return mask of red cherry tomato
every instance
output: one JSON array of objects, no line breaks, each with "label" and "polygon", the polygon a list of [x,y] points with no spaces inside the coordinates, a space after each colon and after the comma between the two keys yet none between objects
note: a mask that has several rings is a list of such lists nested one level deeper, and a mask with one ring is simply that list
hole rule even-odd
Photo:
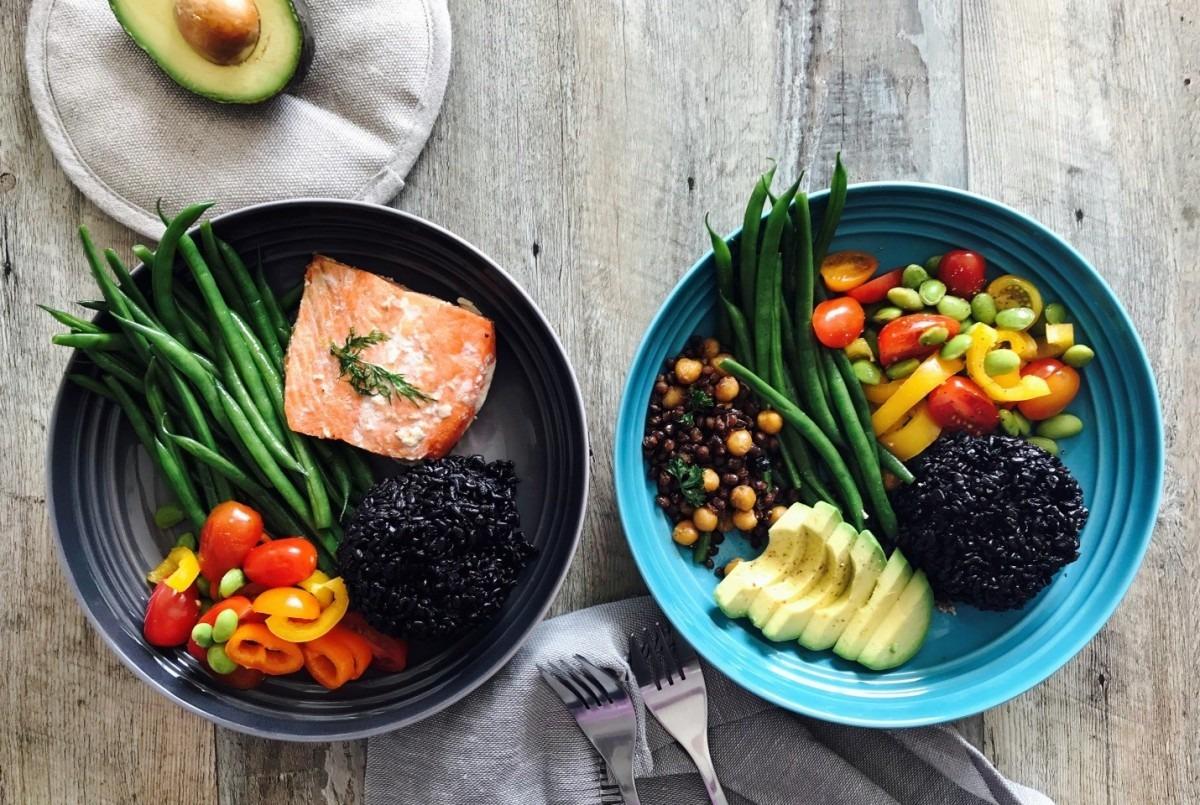
[{"label": "red cherry tomato", "polygon": [[263,524],[261,516],[257,512],[242,504],[232,501],[226,501],[216,506],[210,513],[201,531],[198,557],[202,575],[212,584],[217,584],[225,572],[240,565],[252,548],[259,542],[263,535]]},{"label": "red cherry tomato", "polygon": [[828,348],[845,348],[862,334],[865,322],[865,314],[860,302],[849,297],[838,297],[819,303],[813,311],[812,325],[817,339]]},{"label": "red cherry tomato", "polygon": [[956,336],[960,329],[960,323],[952,318],[937,314],[915,313],[899,317],[886,324],[878,333],[878,348],[880,361],[885,366],[911,358],[924,358],[940,348],[940,345],[922,345],[919,340],[923,333],[932,328],[940,326],[948,330],[948,339]]},{"label": "red cherry tomato", "polygon": [[[197,623],[205,623],[211,626],[215,624],[217,616],[222,612],[231,608],[238,616],[239,623],[264,622],[267,617],[252,610],[252,599],[240,594],[225,599],[215,604],[198,619]],[[200,662],[206,664],[206,650],[192,640],[189,633],[187,644],[187,651]]]},{"label": "red cherry tomato", "polygon": [[162,647],[180,646],[189,640],[191,631],[200,616],[200,606],[198,593],[194,584],[184,592],[178,592],[164,582],[160,582],[155,588],[148,602],[142,633],[151,645]]},{"label": "red cherry tomato", "polygon": [[985,283],[986,262],[982,255],[968,250],[957,249],[945,253],[942,257],[937,270],[938,277],[946,286],[948,292],[965,299],[969,299],[982,290]]},{"label": "red cherry tomato", "polygon": [[886,297],[888,291],[901,285],[903,269],[895,269],[879,276],[859,286],[847,291],[847,295],[855,299],[862,304],[873,304],[883,301]]},{"label": "red cherry tomato", "polygon": [[962,376],[953,376],[939,386],[929,395],[927,403],[929,414],[942,429],[948,431],[965,431],[977,437],[995,430],[999,423],[998,407],[972,380]]},{"label": "red cherry tomato", "polygon": [[309,577],[317,566],[317,551],[311,542],[299,536],[267,541],[251,549],[240,565],[248,579],[269,588],[294,586]]},{"label": "red cherry tomato", "polygon": [[340,625],[356,633],[365,639],[370,646],[375,666],[384,671],[397,672],[404,670],[407,664],[408,647],[406,641],[386,635],[369,625],[361,614],[356,612],[348,612],[343,618]]},{"label": "red cherry tomato", "polygon": [[1024,401],[1018,404],[1019,411],[1030,420],[1043,420],[1059,414],[1075,399],[1080,387],[1080,376],[1075,369],[1054,358],[1043,358],[1032,361],[1021,370],[1021,376],[1032,375],[1043,378],[1051,389],[1049,395]]}]

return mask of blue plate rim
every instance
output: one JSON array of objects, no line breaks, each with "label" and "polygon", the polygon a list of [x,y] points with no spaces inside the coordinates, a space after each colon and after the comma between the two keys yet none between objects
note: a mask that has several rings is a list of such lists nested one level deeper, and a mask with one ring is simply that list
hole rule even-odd
[{"label": "blue plate rim", "polygon": [[[854,726],[881,728],[904,728],[943,723],[975,715],[1031,690],[1057,671],[1078,654],[1106,624],[1125,597],[1141,565],[1153,534],[1164,486],[1165,456],[1161,398],[1144,344],[1125,307],[1105,279],[1075,247],[1036,219],[1006,204],[973,192],[934,183],[914,181],[873,181],[848,185],[848,195],[858,191],[906,191],[969,202],[1010,218],[1064,250],[1097,281],[1109,301],[1119,312],[1121,322],[1132,334],[1136,350],[1136,372],[1141,375],[1153,404],[1152,428],[1154,435],[1154,478],[1151,505],[1145,509],[1149,521],[1139,523],[1135,561],[1126,564],[1114,581],[1117,592],[1098,611],[1095,619],[1059,649],[1052,660],[1014,683],[999,679],[971,704],[933,714],[904,717],[862,717],[847,715],[784,696],[756,680],[747,682],[725,670],[730,664],[691,627],[690,621],[676,613],[677,605],[653,572],[649,556],[640,552],[630,534],[634,532],[631,495],[635,494],[622,476],[621,465],[631,451],[636,452],[636,464],[643,467],[640,442],[622,438],[633,424],[641,434],[645,403],[636,387],[636,372],[653,349],[649,335],[659,329],[683,291],[712,258],[712,250],[705,251],[679,279],[654,314],[635,351],[619,406],[612,463],[618,510],[625,537],[639,571],[657,605],[704,659],[746,690],[782,708],[827,721]],[[809,194],[810,201],[825,200],[828,189]],[[740,226],[725,236],[727,241],[741,234]]]}]

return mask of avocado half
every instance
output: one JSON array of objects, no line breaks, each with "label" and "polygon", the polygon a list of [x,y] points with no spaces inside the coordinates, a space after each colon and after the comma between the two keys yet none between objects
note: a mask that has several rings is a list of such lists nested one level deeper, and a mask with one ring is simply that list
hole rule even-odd
[{"label": "avocado half", "polygon": [[[111,9],[127,34],[174,81],[191,92],[221,103],[252,104],[268,100],[302,79],[312,59],[314,47],[303,6],[295,0],[248,0],[257,10],[259,29],[251,50],[238,56],[236,63],[219,63],[204,55],[185,38],[176,17],[177,0],[109,0]],[[209,3],[219,10],[221,3]]]}]

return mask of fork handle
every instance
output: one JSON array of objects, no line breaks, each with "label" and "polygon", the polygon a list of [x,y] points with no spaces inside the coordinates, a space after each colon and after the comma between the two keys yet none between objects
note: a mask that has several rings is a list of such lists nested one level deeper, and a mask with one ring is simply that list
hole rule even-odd
[{"label": "fork handle", "polygon": [[708,745],[706,733],[701,733],[696,739],[682,746],[692,759],[702,777],[710,802],[714,805],[728,805],[727,801],[713,765]]}]

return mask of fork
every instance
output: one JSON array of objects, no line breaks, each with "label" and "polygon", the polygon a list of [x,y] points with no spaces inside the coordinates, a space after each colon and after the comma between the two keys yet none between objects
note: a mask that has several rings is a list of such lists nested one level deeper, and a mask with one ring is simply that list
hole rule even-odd
[{"label": "fork", "polygon": [[639,686],[644,703],[657,720],[691,757],[703,780],[712,805],[728,805],[712,762],[708,741],[707,695],[705,683],[696,653],[686,642],[678,639],[670,627],[657,623],[652,627],[644,628],[641,637],[635,634],[630,637],[630,665]]},{"label": "fork", "polygon": [[605,761],[626,805],[640,805],[633,774],[632,758],[636,726],[636,719],[632,703],[616,677],[576,653],[574,663],[551,662],[539,667],[542,677],[562,700],[586,736]]}]

